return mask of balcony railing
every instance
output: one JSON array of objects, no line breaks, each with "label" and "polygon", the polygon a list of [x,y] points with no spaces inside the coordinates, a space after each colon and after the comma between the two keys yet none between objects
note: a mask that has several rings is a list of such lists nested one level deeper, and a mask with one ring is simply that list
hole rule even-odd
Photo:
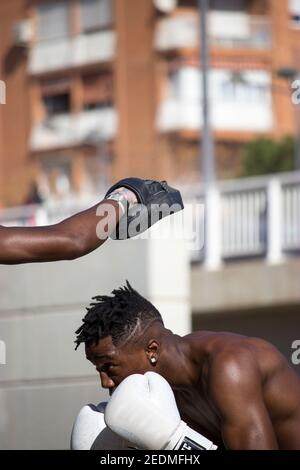
[{"label": "balcony railing", "polygon": [[230,48],[263,49],[267,49],[271,47],[271,21],[266,16],[255,16],[240,12],[241,13],[229,12],[212,12],[209,19],[210,39],[212,47]]},{"label": "balcony railing", "polygon": [[[191,260],[196,261],[203,261],[203,265],[208,269],[219,269],[223,262],[235,260],[261,258],[272,264],[279,264],[288,256],[300,255],[300,172],[290,173],[215,183],[209,187],[205,196],[195,187],[190,186],[181,188],[186,207],[190,204],[204,202],[206,214],[204,218],[205,234],[204,250],[198,251],[195,245],[191,250]],[[39,206],[33,206],[0,211],[0,224],[10,226],[14,225],[23,226],[46,225],[55,223],[75,213],[96,203],[102,197],[98,194],[92,199],[79,200],[71,199],[57,203],[54,202]],[[201,220],[194,211],[197,221]],[[196,237],[198,243],[203,237]]]},{"label": "balcony railing", "polygon": [[69,37],[57,38],[52,40],[42,41],[33,46],[30,56],[29,65],[29,70],[31,74],[36,74],[43,73],[101,62],[109,62],[113,60],[115,56],[116,36],[114,31],[102,31],[94,33]]},{"label": "balcony railing", "polygon": [[[35,204],[7,209],[0,209],[0,225],[4,225],[9,227],[14,226],[25,227],[44,226],[54,224],[83,210],[96,204],[101,198],[101,194],[98,194],[93,197],[76,196],[72,194],[60,201],[56,201],[53,199],[43,204],[35,205]],[[103,195],[104,197],[105,190],[103,190]]]},{"label": "balcony railing", "polygon": [[[246,109],[244,102],[238,102],[237,100],[227,101],[217,97],[212,97],[211,102],[211,123],[214,130],[241,132],[268,132],[272,130],[273,126],[273,121],[271,101],[266,91],[261,101],[252,101],[250,96]],[[161,132],[168,132],[184,130],[195,130],[199,131],[203,126],[202,113],[202,101],[198,98],[192,99],[183,98],[175,99],[177,98],[163,100],[158,109],[156,120],[157,129]]]},{"label": "balcony railing", "polygon": [[[240,12],[233,12],[231,13],[214,11],[209,13],[208,20],[208,27],[210,42],[212,46],[224,48],[269,49],[271,46],[271,21],[266,16],[255,16]],[[162,19],[158,23],[155,36],[155,48],[160,51],[165,51],[183,48],[199,48],[200,36],[199,30],[200,26],[199,17],[196,12],[189,12]]]},{"label": "balcony railing", "polygon": [[224,261],[260,257],[265,258],[269,263],[274,264],[280,263],[286,257],[300,252],[300,172],[264,177],[260,177],[223,182],[219,182],[209,187],[205,196],[195,189],[188,188],[182,189],[186,203],[192,203],[201,201],[205,203],[206,212],[205,221],[205,249],[197,252],[197,246],[192,251],[193,261],[202,260],[208,269],[218,269]]},{"label": "balcony railing", "polygon": [[117,130],[117,115],[115,109],[111,107],[97,110],[83,111],[76,115],[65,114],[52,117],[32,128],[31,141],[30,145],[32,151],[38,151],[70,146],[78,145],[92,142],[100,142],[104,140],[109,140],[115,137]]},{"label": "balcony railing", "polygon": [[248,255],[246,256],[265,254],[267,246],[266,220],[267,202],[267,195],[266,188],[258,188],[250,190],[223,192],[222,197],[222,257],[227,258]]}]

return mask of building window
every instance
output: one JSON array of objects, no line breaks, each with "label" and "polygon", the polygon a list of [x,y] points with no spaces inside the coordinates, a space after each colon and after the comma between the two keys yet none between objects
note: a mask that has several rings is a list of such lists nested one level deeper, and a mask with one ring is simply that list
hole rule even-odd
[{"label": "building window", "polygon": [[56,38],[65,37],[69,35],[69,3],[67,0],[56,0],[54,1],[44,2],[38,5],[37,10],[37,37],[38,41],[51,40]]},{"label": "building window", "polygon": [[220,90],[220,95],[223,101],[235,102],[240,103],[264,103],[268,96],[269,89],[266,83],[255,82],[255,78],[250,80],[248,76],[242,73],[238,72],[232,72],[230,77],[222,82]]},{"label": "building window", "polygon": [[81,31],[84,33],[92,33],[99,30],[104,29],[111,29],[113,21],[112,4],[112,0],[80,0],[81,24]]},{"label": "building window", "polygon": [[110,155],[108,151],[105,147],[100,145],[95,151],[95,154],[92,156],[86,156],[84,160],[84,175],[80,189],[80,192],[87,194],[104,193],[111,182],[110,174],[111,160]]},{"label": "building window", "polygon": [[211,1],[210,5],[212,10],[227,11],[233,11],[231,12],[238,11],[246,11],[247,9],[247,0],[211,0]]},{"label": "building window", "polygon": [[48,96],[44,96],[43,99],[44,104],[47,117],[51,117],[55,115],[69,113],[70,111],[70,95],[67,93],[63,93],[61,94]]},{"label": "building window", "polygon": [[113,102],[113,82],[112,75],[106,71],[101,73],[93,73],[87,74],[83,76],[83,109],[86,110],[98,109],[112,106]]},{"label": "building window", "polygon": [[300,28],[300,0],[289,0],[289,8],[290,22],[292,27]]},{"label": "building window", "polygon": [[72,193],[72,172],[71,159],[68,157],[56,157],[54,154],[53,157],[49,157],[41,160],[41,182],[40,180],[43,195],[46,199],[51,198],[64,198]]},{"label": "building window", "polygon": [[60,114],[70,113],[71,109],[70,82],[68,79],[58,79],[56,80],[46,80],[41,83],[41,92],[44,109],[47,118]]}]

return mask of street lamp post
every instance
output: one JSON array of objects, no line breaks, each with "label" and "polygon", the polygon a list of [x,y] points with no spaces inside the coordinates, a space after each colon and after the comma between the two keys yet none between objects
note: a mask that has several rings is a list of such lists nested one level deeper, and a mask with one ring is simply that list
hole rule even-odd
[{"label": "street lamp post", "polygon": [[203,116],[202,139],[199,150],[202,154],[200,167],[202,171],[202,179],[204,188],[205,208],[205,217],[204,228],[205,232],[204,253],[204,264],[207,270],[213,270],[219,269],[221,262],[221,235],[220,218],[221,209],[219,193],[214,184],[216,178],[215,173],[215,164],[213,136],[210,119],[209,84],[209,47],[207,31],[207,14],[209,6],[209,0],[198,0],[198,5],[200,20],[201,36],[200,58],[200,66],[202,66],[202,106]]},{"label": "street lamp post", "polygon": [[[294,162],[296,170],[300,170],[300,104],[293,104],[295,107],[295,120],[296,126],[295,147],[295,151]],[[290,85],[300,76],[300,71],[292,67],[284,67],[277,70],[277,76],[288,81]]]},{"label": "street lamp post", "polygon": [[202,170],[202,177],[205,186],[215,180],[215,170],[214,147],[213,139],[210,121],[209,90],[209,81],[208,77],[209,69],[209,48],[207,32],[207,14],[209,6],[209,0],[198,0],[198,7],[200,19],[200,27],[201,47],[199,48],[200,52],[200,63],[202,66],[202,96],[203,104],[202,102],[203,117],[202,140],[200,147],[200,151],[202,155],[200,166]]}]

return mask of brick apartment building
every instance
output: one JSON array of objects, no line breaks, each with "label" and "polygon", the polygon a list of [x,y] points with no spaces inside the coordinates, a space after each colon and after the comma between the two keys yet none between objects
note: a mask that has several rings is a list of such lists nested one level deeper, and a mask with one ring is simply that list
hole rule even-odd
[{"label": "brick apartment building", "polygon": [[[190,182],[198,178],[199,137],[201,133],[201,76],[199,66],[199,18],[196,0],[180,0],[170,14],[159,11],[151,0],[1,0],[0,5],[0,79],[6,83],[6,105],[0,105],[0,201],[2,205],[23,204],[34,182],[38,181],[44,197],[64,197],[70,194],[102,192],[110,180],[129,175],[167,178],[172,181]],[[295,132],[296,122],[289,83],[278,76],[277,71],[283,67],[300,68],[300,0],[211,0],[208,22],[211,53],[210,93],[212,125],[214,130],[218,176],[224,178],[238,173],[243,143],[261,135],[278,137]]]}]

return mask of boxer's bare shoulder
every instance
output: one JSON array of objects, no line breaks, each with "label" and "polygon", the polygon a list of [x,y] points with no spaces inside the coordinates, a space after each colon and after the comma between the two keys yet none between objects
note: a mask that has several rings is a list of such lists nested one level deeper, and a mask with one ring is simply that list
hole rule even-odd
[{"label": "boxer's bare shoulder", "polygon": [[222,415],[222,410],[233,410],[235,405],[239,410],[243,408],[243,398],[248,403],[255,402],[257,406],[255,413],[261,413],[263,422],[264,408],[268,412],[280,448],[300,448],[299,432],[300,428],[300,379],[294,372],[287,361],[273,345],[262,339],[246,337],[229,333],[196,332],[184,338],[190,346],[191,358],[196,365],[198,356],[203,358],[203,354],[206,359],[201,361],[202,366],[198,376],[205,382],[206,392],[209,398],[216,406]]},{"label": "boxer's bare shoulder", "polygon": [[292,372],[287,361],[277,348],[267,341],[259,338],[254,338],[226,332],[198,331],[184,337],[183,339],[189,347],[191,359],[197,363],[197,359],[201,354],[201,357],[206,356],[207,364],[211,368],[213,364],[226,363],[232,360],[240,362],[244,365],[245,361],[256,366],[261,377],[264,381],[268,379],[273,378],[274,374],[280,373],[287,369]]}]

